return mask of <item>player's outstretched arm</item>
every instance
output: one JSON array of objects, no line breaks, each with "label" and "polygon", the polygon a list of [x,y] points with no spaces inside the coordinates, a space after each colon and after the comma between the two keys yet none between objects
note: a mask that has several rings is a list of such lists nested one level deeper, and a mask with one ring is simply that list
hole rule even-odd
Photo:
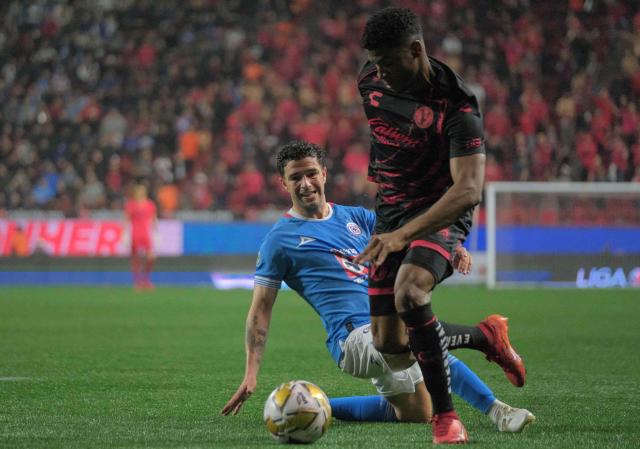
[{"label": "player's outstretched arm", "polygon": [[254,287],[252,303],[247,316],[246,325],[245,341],[246,361],[244,379],[234,394],[221,411],[222,415],[236,414],[239,412],[245,401],[249,399],[257,384],[257,378],[263,353],[266,343],[273,305],[277,296],[278,290],[258,285]]}]

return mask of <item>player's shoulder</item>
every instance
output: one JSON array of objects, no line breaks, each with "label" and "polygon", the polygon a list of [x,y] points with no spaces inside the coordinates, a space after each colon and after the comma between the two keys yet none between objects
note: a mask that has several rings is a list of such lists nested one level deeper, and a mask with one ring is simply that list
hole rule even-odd
[{"label": "player's shoulder", "polygon": [[274,223],[265,236],[263,240],[263,245],[267,243],[278,246],[282,246],[282,242],[286,241],[286,236],[290,235],[295,225],[295,217],[288,213],[285,213]]},{"label": "player's shoulder", "polygon": [[360,206],[353,206],[335,205],[334,203],[333,208],[334,206],[335,216],[339,219],[344,219],[355,222],[366,227],[368,222],[375,219],[375,214],[367,208]]},{"label": "player's shoulder", "polygon": [[361,206],[353,206],[343,205],[331,203],[336,215],[342,215],[359,216],[366,215],[367,212],[371,212],[369,210]]},{"label": "player's shoulder", "polygon": [[460,75],[443,62],[429,55],[429,60],[431,65],[433,74],[432,81],[434,85],[443,96],[448,98],[454,104],[467,101],[471,99],[475,100],[475,96],[466,84]]},{"label": "player's shoulder", "polygon": [[368,61],[363,64],[363,65],[358,75],[357,81],[358,87],[361,91],[372,89],[385,89],[385,85],[377,76],[377,68],[372,62]]}]

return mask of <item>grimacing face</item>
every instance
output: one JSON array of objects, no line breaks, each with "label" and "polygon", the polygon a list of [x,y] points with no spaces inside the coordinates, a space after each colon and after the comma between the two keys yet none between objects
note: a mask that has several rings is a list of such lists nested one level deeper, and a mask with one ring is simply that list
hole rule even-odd
[{"label": "grimacing face", "polygon": [[421,42],[415,40],[407,44],[397,47],[372,50],[368,50],[368,59],[375,64],[378,72],[378,77],[382,78],[395,92],[402,92],[410,89],[414,81],[417,77],[421,69],[421,58],[423,48]]},{"label": "grimacing face", "polygon": [[294,210],[301,215],[309,217],[321,218],[326,202],[324,191],[327,175],[327,168],[321,166],[317,158],[313,157],[307,157],[302,159],[289,161],[284,168],[284,174],[281,180],[283,186],[291,196]]}]

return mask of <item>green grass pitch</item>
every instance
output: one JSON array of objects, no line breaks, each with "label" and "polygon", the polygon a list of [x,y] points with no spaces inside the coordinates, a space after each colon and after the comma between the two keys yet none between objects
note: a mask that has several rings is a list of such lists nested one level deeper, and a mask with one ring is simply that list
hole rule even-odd
[{"label": "green grass pitch", "polygon": [[[324,346],[323,329],[311,309],[291,292],[282,292],[277,302],[257,391],[238,416],[222,417],[218,413],[244,376],[244,322],[251,294],[245,291],[220,292],[205,288],[160,288],[150,293],[138,293],[126,288],[4,288],[0,289],[0,448],[116,447],[121,448],[251,448],[275,446],[261,421],[262,405],[269,392],[280,382],[298,378],[316,382],[329,396],[364,395],[376,392],[368,381],[353,379],[337,371]],[[495,311],[510,317],[511,340],[525,359],[528,370],[527,386],[519,390],[511,386],[496,365],[487,363],[479,353],[459,350],[456,354],[472,367],[505,402],[533,410],[538,420],[520,435],[499,434],[487,418],[456,399],[458,410],[469,431],[473,448],[640,448],[640,292],[636,291],[519,290],[488,291],[481,287],[440,288],[433,297],[438,316],[451,322],[474,323]],[[413,448],[429,446],[430,432],[427,426],[415,424],[363,424],[334,421],[328,432],[314,447],[353,448]]]}]

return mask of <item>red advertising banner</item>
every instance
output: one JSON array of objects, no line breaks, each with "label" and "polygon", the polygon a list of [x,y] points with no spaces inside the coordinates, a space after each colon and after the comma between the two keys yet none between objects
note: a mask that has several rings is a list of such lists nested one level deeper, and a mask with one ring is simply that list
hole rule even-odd
[{"label": "red advertising banner", "polygon": [[124,250],[120,244],[125,231],[123,222],[117,221],[73,220],[48,220],[42,221],[31,220],[27,221],[0,221],[0,256],[19,255],[25,249],[30,254],[41,252],[53,256],[107,256],[124,255]]}]

